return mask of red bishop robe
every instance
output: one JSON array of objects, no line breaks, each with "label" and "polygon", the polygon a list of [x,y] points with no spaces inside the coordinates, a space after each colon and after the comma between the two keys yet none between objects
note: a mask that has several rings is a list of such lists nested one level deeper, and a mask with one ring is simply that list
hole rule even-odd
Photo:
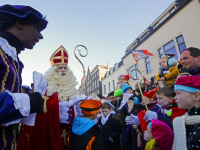
[{"label": "red bishop robe", "polygon": [[63,150],[67,148],[67,139],[68,133],[75,115],[73,105],[71,108],[71,123],[69,124],[61,124],[59,118],[59,106],[58,93],[53,94],[55,95],[50,96],[46,103],[47,107],[47,111],[46,113],[42,112],[42,113],[36,115],[35,126],[30,126],[24,125],[18,142],[17,149],[18,150]]}]

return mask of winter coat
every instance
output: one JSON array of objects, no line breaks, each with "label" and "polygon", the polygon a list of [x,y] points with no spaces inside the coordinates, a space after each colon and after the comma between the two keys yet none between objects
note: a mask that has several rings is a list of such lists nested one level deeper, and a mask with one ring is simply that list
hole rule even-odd
[{"label": "winter coat", "polygon": [[99,128],[93,120],[85,118],[75,117],[73,123],[72,127],[70,130],[68,141],[69,143],[69,149],[72,150],[105,150],[103,138],[101,130]]},{"label": "winter coat", "polygon": [[[177,67],[178,66],[174,66],[170,68],[167,70],[171,72],[167,74],[164,74],[164,76],[166,80],[165,81],[168,87],[172,87],[171,86],[173,83],[174,82],[176,81],[178,74],[179,76],[179,71]],[[157,81],[159,81],[161,77],[158,75],[160,75],[160,71],[159,70],[157,77],[156,76]]]},{"label": "winter coat", "polygon": [[[173,129],[173,127],[172,122],[174,118],[180,116],[184,115],[187,111],[186,109],[182,109],[178,108],[177,104],[173,102],[172,103],[171,105],[168,105],[163,108],[161,108],[158,104],[154,106],[151,110],[152,111],[156,112],[158,117],[157,119],[162,121],[166,123],[169,127]],[[167,112],[170,112],[168,114],[167,113]],[[171,114],[171,115],[167,115],[169,114]],[[164,109],[164,113],[163,111]]]},{"label": "winter coat", "polygon": [[[199,137],[200,133],[200,123],[197,125],[186,125],[186,132],[187,142],[187,146],[188,150],[193,149],[200,149],[200,135]],[[200,108],[193,107],[188,113],[189,116],[200,115]]]},{"label": "winter coat", "polygon": [[[118,120],[114,119],[112,114],[111,113],[107,121],[104,125],[102,125],[101,120],[100,118],[98,122],[98,123],[101,127],[103,135],[104,142],[105,148],[107,150],[121,150],[120,141],[121,129],[120,122]],[[113,139],[113,143],[111,140],[108,139],[111,138]]]}]

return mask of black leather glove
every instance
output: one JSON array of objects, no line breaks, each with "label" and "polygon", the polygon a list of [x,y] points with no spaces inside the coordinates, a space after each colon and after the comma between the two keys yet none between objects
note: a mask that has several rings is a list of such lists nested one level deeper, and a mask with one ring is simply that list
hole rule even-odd
[{"label": "black leather glove", "polygon": [[33,92],[35,93],[30,93],[28,94],[30,98],[30,113],[41,113],[43,111],[44,99],[42,98],[40,93],[38,92]]}]

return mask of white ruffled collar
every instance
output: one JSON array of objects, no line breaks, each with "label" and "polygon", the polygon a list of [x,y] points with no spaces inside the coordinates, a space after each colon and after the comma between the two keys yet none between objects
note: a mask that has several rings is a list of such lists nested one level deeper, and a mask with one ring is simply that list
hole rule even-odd
[{"label": "white ruffled collar", "polygon": [[9,56],[12,57],[15,62],[18,62],[16,48],[15,48],[10,45],[9,44],[7,40],[1,37],[0,38],[0,46],[3,51]]},{"label": "white ruffled collar", "polygon": [[105,115],[102,115],[101,122],[103,126],[107,121],[111,113],[111,111],[105,118]]}]

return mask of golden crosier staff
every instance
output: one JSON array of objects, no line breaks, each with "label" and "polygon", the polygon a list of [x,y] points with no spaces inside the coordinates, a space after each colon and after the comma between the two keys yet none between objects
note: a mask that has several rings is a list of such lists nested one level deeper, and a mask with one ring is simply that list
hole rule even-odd
[{"label": "golden crosier staff", "polygon": [[77,59],[81,64],[83,68],[84,79],[85,83],[85,95],[88,96],[87,89],[87,83],[85,73],[85,71],[86,73],[85,68],[83,64],[80,60],[76,55],[75,50],[76,52],[77,47],[81,46],[82,47],[86,50],[86,54],[84,55],[81,54],[81,50],[77,50],[79,51],[79,55],[82,57],[86,57],[88,55],[88,51],[86,47],[83,45],[77,45],[74,49],[74,54]]},{"label": "golden crosier staff", "polygon": [[139,80],[139,78],[133,78],[131,72],[136,71],[138,71],[140,74],[141,80],[138,82],[138,86],[141,94],[142,95],[142,99],[145,105],[147,111],[148,109],[146,102],[144,98],[144,96],[141,89],[142,78],[143,76],[140,70],[136,69],[132,69],[130,72],[130,77],[134,80]]}]

